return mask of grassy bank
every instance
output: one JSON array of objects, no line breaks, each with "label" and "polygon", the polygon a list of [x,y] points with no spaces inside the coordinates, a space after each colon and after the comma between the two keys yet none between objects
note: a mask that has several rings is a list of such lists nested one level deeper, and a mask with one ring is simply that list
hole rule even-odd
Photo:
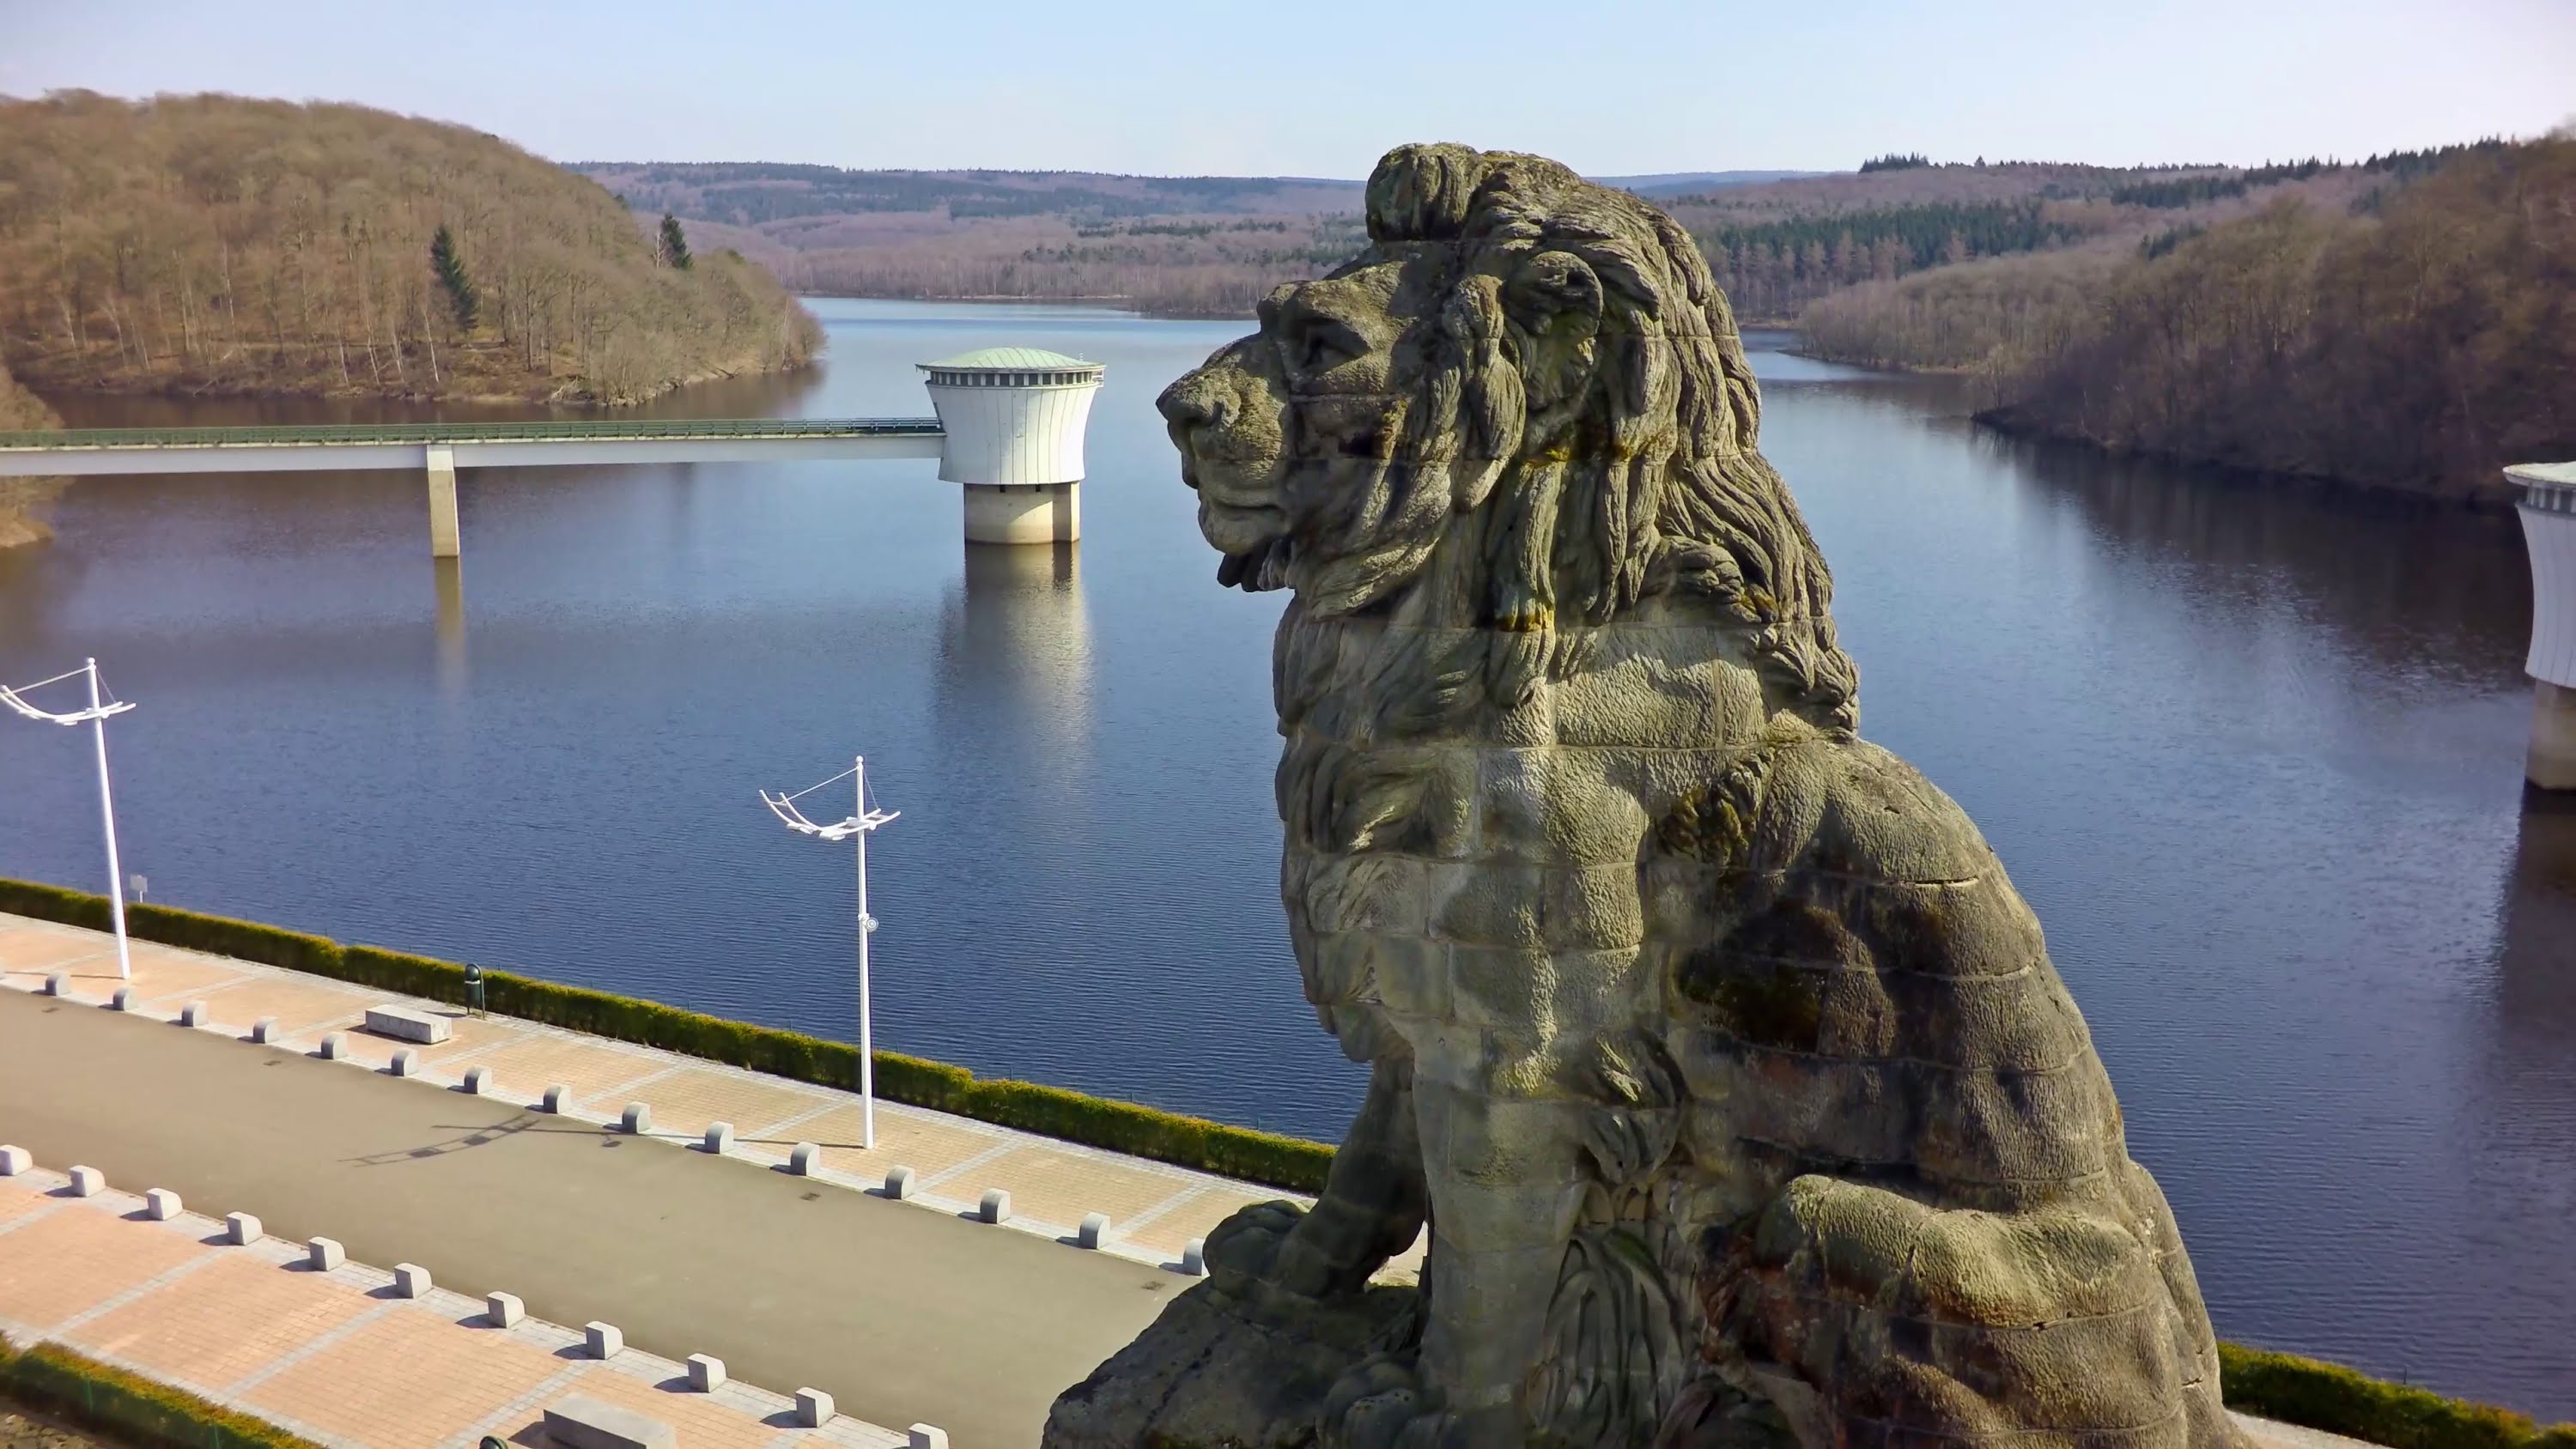
[{"label": "grassy bank", "polygon": [[[1026,1082],[979,1079],[963,1068],[881,1051],[875,1055],[877,1091],[886,1098],[1066,1140],[1293,1190],[1319,1191],[1333,1155],[1332,1147]],[[2518,1413],[2373,1379],[2339,1365],[2221,1342],[2225,1400],[2243,1412],[2406,1449],[2576,1449],[2576,1423],[2544,1429]],[[856,1048],[791,1032],[706,1016],[652,1002],[487,971],[486,1006],[495,1012],[821,1085],[844,1086],[856,1078]],[[457,1004],[463,1002],[463,968],[455,963],[163,906],[130,905],[128,927],[135,937]],[[106,898],[50,885],[0,879],[0,911],[104,931],[110,924]]]},{"label": "grassy bank", "polygon": [[41,1343],[22,1351],[0,1339],[0,1399],[54,1414],[100,1432],[119,1444],[187,1449],[315,1449],[311,1442],[260,1419],[223,1408],[197,1396],[110,1366],[52,1343]]}]

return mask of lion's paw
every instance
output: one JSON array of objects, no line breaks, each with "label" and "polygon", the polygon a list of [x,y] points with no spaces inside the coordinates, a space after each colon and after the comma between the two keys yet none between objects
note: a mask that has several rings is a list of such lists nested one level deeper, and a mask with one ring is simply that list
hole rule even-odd
[{"label": "lion's paw", "polygon": [[1364,1360],[1340,1376],[1328,1396],[1326,1412],[1318,1428],[1318,1449],[1519,1449],[1527,1439],[1518,1416],[1507,1408],[1472,1415],[1448,1411],[1438,1390],[1422,1381],[1409,1356],[1380,1354]]},{"label": "lion's paw", "polygon": [[1209,1232],[1203,1250],[1208,1273],[1220,1291],[1238,1296],[1271,1279],[1282,1246],[1306,1215],[1305,1210],[1290,1201],[1279,1200],[1246,1206],[1227,1218]]}]

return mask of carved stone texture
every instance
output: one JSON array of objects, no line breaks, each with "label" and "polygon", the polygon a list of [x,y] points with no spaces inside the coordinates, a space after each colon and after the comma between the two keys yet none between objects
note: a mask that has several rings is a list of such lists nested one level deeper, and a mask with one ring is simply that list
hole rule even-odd
[{"label": "carved stone texture", "polygon": [[[1300,1428],[1324,1446],[1871,1444],[1947,1441],[2217,1446],[2238,1441],[2220,1406],[2214,1337],[2169,1207],[2126,1150],[2113,1090],[2031,915],[1965,813],[1903,762],[1857,738],[1857,671],[1835,642],[1828,572],[1786,488],[1758,452],[1759,396],[1730,312],[1687,234],[1648,203],[1531,156],[1412,145],[1385,157],[1367,186],[1368,249],[1324,279],[1280,288],[1261,305],[1259,333],[1224,348],[1160,399],[1225,585],[1293,591],[1276,642],[1284,904],[1308,999],[1372,1085],[1316,1209],[1250,1208],[1210,1240],[1213,1279],[1059,1405],[1052,1446],[1293,1443]],[[1427,1214],[1433,1229],[1422,1300],[1385,1342],[1354,1349],[1330,1331]],[[1242,1368],[1251,1323],[1303,1365],[1343,1359],[1320,1403],[1299,1408]]]}]

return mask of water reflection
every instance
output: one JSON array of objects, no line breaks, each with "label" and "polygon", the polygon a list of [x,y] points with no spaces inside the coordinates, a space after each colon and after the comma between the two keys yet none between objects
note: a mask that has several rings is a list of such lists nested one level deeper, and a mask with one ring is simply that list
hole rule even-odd
[{"label": "water reflection", "polygon": [[941,724],[962,739],[978,737],[978,747],[1008,753],[1032,779],[1043,782],[1052,807],[1060,808],[1088,778],[1093,730],[1091,638],[1081,585],[1079,545],[1027,546],[964,544],[963,579],[949,587],[942,615],[936,707]]},{"label": "water reflection", "polygon": [[[2495,1060],[2499,1089],[2530,1109],[2502,1114],[2508,1119],[2529,1120],[2541,1111],[2559,1111],[2576,1096],[2576,796],[2527,790],[2501,909],[2501,940],[2495,966]],[[2532,1170],[2546,1175],[2556,1211],[2576,1216],[2576,1158],[2558,1150],[2533,1155]]]},{"label": "water reflection", "polygon": [[441,698],[452,703],[462,696],[466,673],[465,617],[460,559],[435,557],[432,562],[435,603],[435,633],[437,649],[437,683]]},{"label": "water reflection", "polygon": [[2462,679],[2483,688],[2518,673],[2530,606],[2529,583],[2512,519],[2408,499],[2365,496],[2101,454],[2091,449],[1962,428],[1976,447],[2081,514],[2095,535],[2188,570],[2188,595],[2228,609],[2250,610],[2276,589],[2301,602],[2299,623],[2327,628],[2374,666],[2408,671],[2456,669]]}]

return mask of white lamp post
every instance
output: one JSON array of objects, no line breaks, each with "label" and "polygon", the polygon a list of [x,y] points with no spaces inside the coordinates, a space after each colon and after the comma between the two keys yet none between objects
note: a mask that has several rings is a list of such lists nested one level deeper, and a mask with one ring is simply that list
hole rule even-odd
[{"label": "white lamp post", "polygon": [[[102,687],[95,658],[88,658],[82,668],[17,689],[0,686],[0,701],[26,718],[69,726],[85,722],[93,723],[114,932],[117,946],[120,980],[131,980],[122,883],[107,761],[104,719],[131,709],[131,702],[102,703]],[[26,692],[86,673],[89,693],[88,709],[57,713],[39,708],[24,697]]]},{"label": "white lamp post", "polygon": [[[863,1148],[873,1150],[873,1059],[869,969],[869,938],[878,924],[868,911],[866,852],[867,834],[899,817],[899,813],[872,809],[868,806],[863,757],[854,757],[853,769],[791,795],[760,791],[763,802],[790,829],[829,841],[856,840],[857,890],[860,1091],[863,1115]],[[845,777],[854,777],[855,815],[837,824],[821,825],[806,818],[792,803],[802,796]]]}]

